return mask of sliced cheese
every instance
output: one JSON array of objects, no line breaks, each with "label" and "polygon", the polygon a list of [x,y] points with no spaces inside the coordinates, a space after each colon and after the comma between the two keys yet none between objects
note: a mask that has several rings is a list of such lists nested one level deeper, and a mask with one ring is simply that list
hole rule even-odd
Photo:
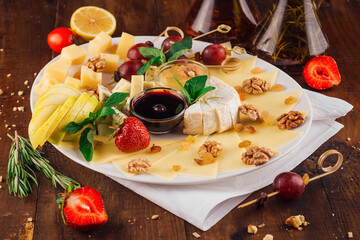
[{"label": "sliced cheese", "polygon": [[125,60],[127,57],[127,53],[130,48],[134,45],[134,36],[129,34],[125,32],[123,32],[120,39],[119,44],[116,51],[116,54],[120,56],[120,59]]},{"label": "sliced cheese", "polygon": [[200,100],[199,99],[202,112],[202,119],[203,129],[202,134],[207,135],[219,130],[218,121],[215,108],[207,103],[207,102]]},{"label": "sliced cheese", "polygon": [[122,78],[116,85],[113,89],[112,92],[121,92],[130,93],[131,85],[130,81],[127,80]]},{"label": "sliced cheese", "polygon": [[200,101],[197,101],[196,103],[192,105],[185,111],[184,115],[184,119],[187,119],[184,123],[183,133],[188,135],[192,135],[196,134],[201,133],[203,129],[202,110],[200,105]]},{"label": "sliced cheese", "polygon": [[144,76],[142,75],[132,75],[131,81],[130,98],[128,99],[131,99],[136,95],[142,91],[144,90]]}]

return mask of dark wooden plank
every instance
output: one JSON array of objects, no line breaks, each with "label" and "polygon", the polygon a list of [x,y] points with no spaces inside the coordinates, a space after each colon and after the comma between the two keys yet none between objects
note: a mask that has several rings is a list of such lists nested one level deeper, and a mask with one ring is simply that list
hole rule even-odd
[{"label": "dark wooden plank", "polygon": [[[49,2],[45,2],[39,5],[37,1],[33,1],[1,1],[0,14],[0,48],[4,50],[0,54],[0,88],[5,92],[0,97],[0,138],[0,150],[1,154],[0,169],[0,174],[3,178],[3,182],[1,183],[0,196],[1,201],[0,206],[0,235],[2,239],[17,239],[28,236],[32,237],[32,230],[25,230],[26,221],[30,217],[35,218],[36,203],[38,195],[38,190],[34,185],[34,193],[25,199],[20,199],[9,194],[5,181],[7,168],[8,156],[11,140],[6,136],[7,132],[13,135],[16,128],[22,136],[27,136],[27,125],[31,115],[29,104],[30,91],[24,83],[25,79],[29,81],[30,87],[34,78],[33,73],[39,71],[39,66],[45,65],[52,51],[46,45],[46,36],[48,32],[48,27],[53,25],[55,20],[55,6]],[[25,112],[12,111],[15,106],[25,106]],[[18,96],[18,91],[24,91],[24,96]],[[4,124],[8,124],[11,130],[6,128]],[[44,17],[48,21],[41,21]],[[11,126],[15,123],[16,127]],[[10,72],[11,76],[7,77]]]}]

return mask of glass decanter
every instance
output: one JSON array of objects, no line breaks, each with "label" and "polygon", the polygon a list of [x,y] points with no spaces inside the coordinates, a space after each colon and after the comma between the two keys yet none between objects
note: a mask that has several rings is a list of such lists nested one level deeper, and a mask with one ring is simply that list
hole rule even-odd
[{"label": "glass decanter", "polygon": [[329,46],[328,40],[322,29],[317,13],[317,8],[313,0],[277,0],[277,2],[268,13],[266,17],[259,24],[255,35],[251,44],[252,53],[292,74],[297,74],[301,72],[305,63],[311,58],[325,53]]}]

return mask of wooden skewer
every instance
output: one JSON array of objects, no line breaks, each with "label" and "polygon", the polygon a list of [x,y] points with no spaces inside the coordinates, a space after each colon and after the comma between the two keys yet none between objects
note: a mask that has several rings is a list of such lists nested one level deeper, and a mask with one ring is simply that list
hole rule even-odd
[{"label": "wooden skewer", "polygon": [[[318,165],[324,172],[324,173],[309,179],[309,182],[313,181],[322,177],[326,176],[335,172],[340,168],[343,162],[343,155],[339,152],[336,150],[332,149],[325,152],[321,155],[318,161]],[[331,155],[332,155],[334,154],[338,155],[338,158],[336,163],[334,166],[324,167],[323,168],[323,163],[326,158]],[[259,199],[255,199],[248,202],[242,204],[237,207],[238,208],[243,208],[247,206],[251,205],[259,201],[257,200]],[[271,192],[273,193],[267,194],[267,197],[271,197],[276,195],[280,192]]]},{"label": "wooden skewer", "polygon": [[181,29],[177,27],[171,26],[172,27],[167,27],[162,33],[155,38],[152,42],[155,43],[155,41],[157,41],[160,37],[164,35],[165,37],[169,37],[168,31],[172,31],[170,30],[178,32],[182,39],[183,37],[184,39],[184,34],[182,30]]},{"label": "wooden skewer", "polygon": [[224,33],[228,33],[231,29],[232,28],[228,25],[222,24],[220,25],[215,29],[203,34],[193,38],[193,40],[195,40],[203,37],[210,34],[219,31],[217,32]]}]

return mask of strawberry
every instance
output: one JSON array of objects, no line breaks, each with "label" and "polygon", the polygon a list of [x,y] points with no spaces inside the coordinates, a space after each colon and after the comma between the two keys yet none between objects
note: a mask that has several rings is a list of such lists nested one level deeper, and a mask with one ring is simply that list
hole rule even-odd
[{"label": "strawberry", "polygon": [[318,56],[311,59],[305,66],[303,72],[303,76],[308,85],[313,88],[320,90],[327,89],[335,85],[339,85],[341,81],[341,77],[336,63],[332,57],[328,56]]},{"label": "strawberry", "polygon": [[119,150],[123,152],[133,152],[144,149],[148,147],[150,143],[150,135],[146,128],[140,120],[134,117],[127,117],[124,121],[120,126],[115,136],[115,143]]},{"label": "strawberry", "polygon": [[62,209],[62,214],[65,224],[72,228],[79,230],[86,231],[92,230],[97,228],[105,224],[108,220],[108,216],[105,210],[102,198],[99,192],[92,188],[87,186],[80,188],[81,187],[76,187],[71,183],[64,193],[57,197],[56,201]]}]

